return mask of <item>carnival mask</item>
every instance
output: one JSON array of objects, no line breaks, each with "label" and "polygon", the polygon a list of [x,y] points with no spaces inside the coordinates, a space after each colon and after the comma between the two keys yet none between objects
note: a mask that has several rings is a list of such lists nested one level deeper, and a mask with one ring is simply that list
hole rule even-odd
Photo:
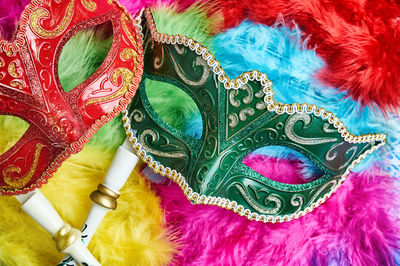
[{"label": "carnival mask", "polygon": [[[23,193],[36,188],[47,181],[65,159],[73,153],[78,152],[102,125],[118,114],[129,102],[139,84],[143,67],[141,41],[138,31],[128,13],[115,1],[98,0],[40,1],[34,0],[26,8],[22,15],[15,41],[11,43],[0,39],[0,114],[16,116],[28,122],[29,128],[16,144],[0,156],[0,193],[9,195]],[[113,41],[109,52],[101,66],[85,81],[67,93],[61,86],[58,75],[58,64],[62,48],[75,34],[86,28],[102,24],[111,21],[113,33]],[[77,50],[74,56],[79,56],[81,51]]]},{"label": "carnival mask", "polygon": [[[385,143],[385,135],[380,134],[357,136],[352,135],[338,118],[331,113],[314,105],[302,104],[282,104],[274,100],[272,86],[266,75],[257,71],[246,72],[235,80],[230,80],[213,56],[205,47],[191,39],[178,35],[172,36],[157,32],[151,13],[147,9],[142,16],[142,28],[144,48],[144,73],[138,92],[125,112],[123,118],[127,135],[137,153],[156,172],[169,177],[178,184],[192,203],[214,205],[229,209],[252,220],[268,222],[282,222],[297,218],[311,211],[332,195],[342,183],[353,167],[362,159]],[[277,182],[263,176],[244,165],[242,161],[247,155],[258,148],[272,145],[283,146],[296,150],[305,156],[319,168],[324,175],[318,179],[306,184],[288,184]],[[185,92],[193,99],[200,111],[203,123],[202,135],[200,139],[187,135],[166,124],[153,109],[146,94],[145,83],[146,79],[172,84]]]}]

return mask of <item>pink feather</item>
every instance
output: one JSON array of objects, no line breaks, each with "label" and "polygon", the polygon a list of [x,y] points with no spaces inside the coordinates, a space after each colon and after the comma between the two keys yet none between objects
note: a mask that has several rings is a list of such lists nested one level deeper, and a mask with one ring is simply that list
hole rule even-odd
[{"label": "pink feather", "polygon": [[[176,255],[174,263],[180,265],[307,265],[313,262],[317,265],[324,265],[331,263],[341,265],[395,265],[391,252],[395,248],[399,248],[400,232],[400,224],[398,218],[398,206],[399,198],[395,193],[395,180],[383,174],[376,169],[360,173],[351,173],[346,181],[330,199],[311,213],[297,220],[280,224],[267,224],[251,221],[232,212],[215,206],[193,205],[187,200],[176,184],[166,185],[156,185],[162,200],[162,204],[166,214],[167,225],[176,233],[181,245],[181,251]],[[264,159],[263,168],[265,173],[269,173],[273,176],[282,175],[293,177],[293,166],[276,168],[276,160],[271,160],[266,164]]]},{"label": "pink feather", "polygon": [[165,5],[172,5],[176,6],[178,11],[181,11],[186,9],[196,2],[199,3],[207,1],[205,0],[138,0],[134,1],[130,0],[120,0],[120,1],[131,14],[135,14],[143,8],[152,6]]},{"label": "pink feather", "polygon": [[0,0],[0,38],[7,39],[5,40],[11,41],[13,38],[16,31],[17,26],[17,22],[19,21],[20,16],[23,11],[29,0],[21,0],[17,1],[13,0]]},{"label": "pink feather", "polygon": [[[307,181],[303,176],[301,172],[303,168],[301,166],[300,161],[294,160],[284,159],[273,157],[269,157],[265,155],[255,154],[250,153],[249,155],[244,158],[243,163],[258,173],[271,179],[282,183],[293,184],[300,184],[307,183],[312,180]],[[285,169],[285,171],[280,171],[280,169]]]}]

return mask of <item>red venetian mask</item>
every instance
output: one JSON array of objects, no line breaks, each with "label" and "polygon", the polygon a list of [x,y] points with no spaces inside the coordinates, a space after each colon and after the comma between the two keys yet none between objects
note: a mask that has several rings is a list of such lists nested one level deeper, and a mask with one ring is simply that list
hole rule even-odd
[{"label": "red venetian mask", "polygon": [[[115,1],[72,0],[66,1],[37,1],[33,0],[26,8],[22,15],[15,41],[11,43],[0,39],[0,115],[11,115],[21,118],[30,124],[29,128],[17,143],[0,157],[0,193],[11,195],[25,193],[41,186],[72,153],[78,152],[93,134],[104,124],[126,107],[140,82],[143,66],[143,53],[140,35],[128,13]],[[72,36],[83,29],[105,23],[111,22],[113,30],[113,41],[109,53],[97,71],[84,82],[67,93],[63,90],[58,77],[58,62],[62,48]],[[75,56],[79,56],[78,50]]]}]

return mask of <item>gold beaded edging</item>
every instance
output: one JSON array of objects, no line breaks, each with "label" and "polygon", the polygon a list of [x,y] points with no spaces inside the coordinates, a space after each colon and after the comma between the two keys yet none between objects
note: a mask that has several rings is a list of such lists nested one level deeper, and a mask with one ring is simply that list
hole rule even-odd
[{"label": "gold beaded edging", "polygon": [[274,93],[272,89],[272,82],[268,79],[267,75],[256,70],[249,72],[245,72],[232,81],[225,73],[219,63],[208,49],[192,39],[178,34],[173,36],[158,32],[150,11],[146,9],[140,13],[136,19],[137,25],[140,30],[142,39],[143,35],[141,24],[141,17],[143,12],[150,23],[150,30],[154,40],[162,43],[183,45],[194,51],[203,58],[212,69],[213,73],[217,75],[220,82],[223,83],[226,89],[238,89],[249,81],[258,81],[262,85],[265,95],[264,100],[269,111],[273,111],[279,114],[288,113],[286,114],[302,113],[313,114],[326,120],[337,129],[346,142],[353,143],[364,143],[368,142],[381,141],[381,143],[364,152],[348,167],[339,180],[338,183],[333,186],[331,190],[322,197],[315,203],[301,211],[295,213],[291,215],[261,215],[248,209],[234,201],[224,198],[212,196],[200,195],[191,188],[182,174],[165,166],[154,160],[152,156],[147,153],[134,135],[130,125],[130,121],[127,110],[122,111],[124,127],[128,138],[137,155],[156,173],[166,176],[178,184],[189,201],[196,204],[213,205],[221,207],[232,211],[251,220],[275,223],[278,222],[284,222],[299,218],[312,211],[317,207],[325,202],[338,188],[344,181],[355,166],[368,155],[386,143],[386,134],[369,134],[356,136],[350,133],[338,117],[327,111],[323,108],[319,108],[315,105],[301,104],[295,103],[290,105],[277,102],[273,99]]}]

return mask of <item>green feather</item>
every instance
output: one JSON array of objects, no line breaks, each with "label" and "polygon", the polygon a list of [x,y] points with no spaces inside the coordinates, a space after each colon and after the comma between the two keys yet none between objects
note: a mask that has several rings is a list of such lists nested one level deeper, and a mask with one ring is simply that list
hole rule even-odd
[{"label": "green feather", "polygon": [[[70,39],[64,46],[60,55],[59,66],[58,65],[60,83],[66,92],[70,91],[90,77],[100,66],[108,54],[112,44],[113,36],[111,31],[112,27],[110,23],[106,23],[95,27],[88,28],[79,32]],[[104,148],[115,150],[125,139],[125,134],[122,125],[121,116],[118,116],[101,128],[90,141],[90,145],[104,146]]]},{"label": "green feather", "polygon": [[168,83],[146,79],[145,84],[147,96],[152,107],[165,123],[181,131],[185,129],[187,121],[195,117],[201,117],[196,104],[190,96],[182,90]]},{"label": "green feather", "polygon": [[95,145],[101,147],[105,149],[115,150],[122,144],[126,137],[125,132],[122,121],[121,114],[120,114],[109,122],[100,128],[94,136],[89,142],[88,145]]},{"label": "green feather", "polygon": [[152,11],[155,23],[158,31],[162,33],[173,35],[178,34],[186,36],[191,38],[205,46],[210,48],[212,36],[211,33],[213,30],[213,21],[207,18],[207,15],[205,11],[202,7],[194,5],[190,7],[182,13],[178,13],[175,8],[161,6],[153,10]]},{"label": "green feather", "polygon": [[[201,119],[200,113],[195,103],[191,97],[180,89],[167,83],[150,80],[146,80],[145,84],[147,97],[155,112],[160,116],[163,121],[181,131],[188,127],[188,123],[194,119]],[[212,27],[211,23],[206,14],[199,6],[192,6],[183,13],[179,13],[174,9],[163,7],[153,10],[153,15],[158,32],[165,33],[172,35],[177,34],[184,35],[193,39],[207,47],[211,43],[212,37],[211,33]]]},{"label": "green feather", "polygon": [[69,92],[90,77],[100,66],[106,57],[110,49],[112,43],[113,37],[110,30],[111,24],[107,23],[98,26],[85,29],[79,32],[70,39],[64,46],[60,55],[58,69],[59,79],[64,91]]}]

